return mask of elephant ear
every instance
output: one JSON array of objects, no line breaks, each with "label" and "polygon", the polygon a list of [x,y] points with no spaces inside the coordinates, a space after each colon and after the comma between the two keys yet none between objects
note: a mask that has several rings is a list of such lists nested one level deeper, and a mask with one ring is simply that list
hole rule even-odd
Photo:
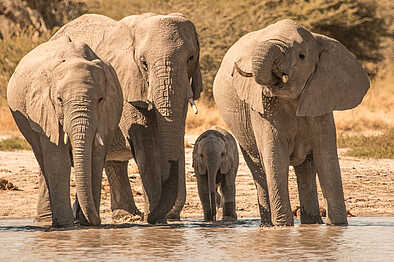
[{"label": "elephant ear", "polygon": [[192,167],[194,168],[196,176],[197,175],[201,175],[206,174],[206,170],[205,169],[202,165],[201,161],[199,161],[198,150],[199,144],[201,140],[201,135],[200,138],[199,136],[195,142],[193,149],[192,158]]},{"label": "elephant ear", "polygon": [[197,49],[197,56],[196,58],[194,67],[192,71],[191,77],[192,81],[191,85],[193,93],[193,100],[196,100],[200,98],[200,95],[203,89],[202,84],[202,79],[199,60],[200,58],[200,47],[197,32],[192,22],[190,22],[194,33],[196,47]]},{"label": "elephant ear", "polygon": [[318,34],[312,34],[321,48],[320,52],[319,61],[315,70],[311,78],[307,83],[301,95],[297,109],[297,116],[318,116],[337,110],[344,110],[353,108],[360,104],[370,86],[368,76],[354,55],[349,51],[337,40]]},{"label": "elephant ear", "polygon": [[59,145],[59,123],[56,114],[55,108],[52,102],[51,94],[53,85],[50,73],[45,70],[39,70],[35,74],[26,95],[26,111],[29,118],[29,123],[32,129],[35,131],[46,135],[52,143]]},{"label": "elephant ear", "polygon": [[101,57],[105,57],[107,62],[113,66],[115,70],[121,86],[122,88],[124,100],[133,104],[138,105],[142,104],[145,105],[148,99],[147,86],[142,74],[135,60],[134,54],[135,52],[134,45],[134,38],[133,34],[126,25],[118,21],[117,24],[107,33],[110,34],[105,41],[100,42],[95,49],[98,56]]},{"label": "elephant ear", "polygon": [[103,105],[101,108],[100,116],[104,119],[102,119],[106,124],[106,129],[101,131],[105,137],[109,132],[113,132],[118,126],[121,117],[123,106],[123,97],[121,88],[116,72],[110,64],[100,61],[99,63],[104,72],[105,77],[104,90],[104,98]]},{"label": "elephant ear", "polygon": [[229,147],[228,143],[225,143],[225,154],[223,159],[222,160],[220,167],[220,173],[223,174],[228,174],[232,166],[234,159],[233,160],[231,154],[231,150]]},{"label": "elephant ear", "polygon": [[235,89],[239,98],[244,101],[254,110],[261,113],[264,113],[263,100],[263,91],[264,87],[256,82],[254,76],[253,78],[252,70],[251,55],[247,54],[242,57],[234,60],[233,63],[232,75],[232,82]]}]

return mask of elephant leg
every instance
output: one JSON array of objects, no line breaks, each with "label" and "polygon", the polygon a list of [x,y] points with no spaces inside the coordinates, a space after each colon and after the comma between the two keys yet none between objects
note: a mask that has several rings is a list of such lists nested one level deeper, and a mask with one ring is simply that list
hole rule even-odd
[{"label": "elephant leg", "polygon": [[222,200],[222,204],[223,210],[222,219],[226,221],[235,221],[237,220],[236,207],[235,197],[236,193],[235,186],[235,174],[232,175],[230,174],[226,175],[225,174],[224,182],[223,180],[221,184]]},{"label": "elephant leg", "polygon": [[346,209],[342,184],[341,174],[337,152],[336,141],[336,132],[333,114],[332,113],[318,117],[315,117],[312,122],[314,132],[317,132],[314,134],[313,159],[316,164],[319,180],[323,195],[326,201],[327,215],[326,224],[343,225],[347,225]]},{"label": "elephant leg", "polygon": [[320,214],[316,183],[316,169],[314,166],[313,160],[311,155],[308,155],[305,161],[300,165],[294,167],[297,179],[298,190],[299,194],[300,207],[301,215],[301,224],[322,224],[323,222]]},{"label": "elephant leg", "polygon": [[37,212],[37,216],[36,214],[35,222],[39,223],[40,224],[45,224],[49,222],[52,222],[52,216],[50,200],[48,187],[44,176],[42,172],[40,172],[39,177],[38,187],[38,191]]},{"label": "elephant leg", "polygon": [[169,219],[176,220],[180,220],[180,214],[184,206],[186,199],[186,191],[185,170],[185,154],[183,149],[183,154],[181,154],[181,156],[179,160],[179,170],[178,187],[177,198],[175,204],[171,210],[167,215],[168,220]]},{"label": "elephant leg", "polygon": [[128,161],[107,161],[105,167],[106,174],[110,185],[111,203],[112,217],[114,220],[127,218],[127,220],[135,221],[141,219],[142,214],[136,206],[128,177],[128,173],[127,169],[128,165]]},{"label": "elephant leg", "polygon": [[30,125],[28,121],[22,114],[17,111],[10,110],[20,131],[31,146],[36,159],[40,167],[40,171],[38,185],[39,189],[38,190],[37,213],[35,218],[35,222],[41,225],[45,225],[52,222],[52,214],[49,193],[47,183],[43,174],[44,167],[43,160],[41,145],[40,140],[40,134],[32,131]]},{"label": "elephant leg", "polygon": [[264,118],[257,111],[251,111],[251,120],[259,153],[263,161],[264,170],[266,174],[268,191],[269,195],[272,219],[272,223],[277,226],[289,226],[294,225],[294,222],[291,210],[288,188],[289,156],[287,140],[279,137],[280,132],[274,124],[268,120]]},{"label": "elephant leg", "polygon": [[244,159],[252,174],[257,193],[257,197],[259,209],[261,220],[261,226],[272,226],[271,215],[271,209],[269,201],[269,196],[267,183],[266,176],[262,162],[258,153],[257,149],[251,149],[245,150],[241,145],[241,151],[243,155]]},{"label": "elephant leg", "polygon": [[261,226],[272,226],[271,217],[271,210],[269,202],[269,197],[265,173],[256,144],[256,141],[252,126],[249,106],[244,102],[238,99],[235,90],[230,87],[226,88],[221,88],[215,91],[215,101],[223,119],[240,145],[241,151],[248,167],[252,174],[257,192],[257,197],[260,215],[261,217]]},{"label": "elephant leg", "polygon": [[66,150],[51,143],[47,137],[42,135],[40,139],[43,158],[43,165],[42,169],[45,180],[48,187],[50,203],[52,212],[52,226],[56,227],[69,226],[73,224],[73,215],[70,203],[70,167],[71,165]]}]

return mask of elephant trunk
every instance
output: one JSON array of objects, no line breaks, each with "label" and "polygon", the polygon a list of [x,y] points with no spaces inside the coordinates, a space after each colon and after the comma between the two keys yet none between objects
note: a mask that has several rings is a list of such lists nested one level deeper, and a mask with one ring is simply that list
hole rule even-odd
[{"label": "elephant trunk", "polygon": [[161,198],[157,207],[153,207],[152,218],[148,220],[164,219],[174,205],[177,198],[179,174],[180,174],[180,163],[182,154],[184,154],[184,139],[187,99],[186,100],[187,88],[180,88],[180,86],[190,85],[185,72],[185,79],[182,80],[181,73],[175,74],[175,68],[168,59],[164,58],[157,61],[153,68],[154,73],[150,83],[158,88],[153,88],[153,102],[155,106],[157,125],[157,132],[158,142],[160,149],[160,165],[162,172],[162,187]]},{"label": "elephant trunk", "polygon": [[209,204],[209,211],[207,215],[209,221],[216,221],[216,177],[219,170],[219,168],[216,160],[211,158],[210,158],[208,162],[207,174],[208,184]]},{"label": "elephant trunk", "polygon": [[285,48],[282,43],[277,43],[270,41],[265,41],[258,45],[254,51],[252,58],[252,72],[255,77],[256,82],[261,85],[265,85],[269,87],[280,83],[282,76],[282,74],[279,69],[279,60],[283,57]]},{"label": "elephant trunk", "polygon": [[80,115],[71,120],[71,134],[70,136],[72,147],[76,185],[76,189],[79,203],[83,213],[90,225],[98,225],[101,223],[98,211],[94,201],[92,189],[92,148],[95,135],[95,129],[91,124],[90,116],[88,114],[84,115]]}]

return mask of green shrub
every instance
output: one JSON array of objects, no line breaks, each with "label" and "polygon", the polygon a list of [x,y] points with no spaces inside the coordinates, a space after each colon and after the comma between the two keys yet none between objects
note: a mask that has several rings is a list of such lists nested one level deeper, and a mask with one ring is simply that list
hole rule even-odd
[{"label": "green shrub", "polygon": [[380,158],[389,158],[394,159],[394,128],[392,128],[387,130],[382,134],[378,136],[346,136],[340,135],[338,138],[338,146],[343,148],[347,148],[351,149],[345,154],[347,155],[357,157]]},{"label": "green shrub", "polygon": [[27,143],[27,141],[21,138],[15,137],[11,138],[9,138],[2,140],[0,140],[0,151],[6,151],[25,150],[31,150],[31,146]]}]

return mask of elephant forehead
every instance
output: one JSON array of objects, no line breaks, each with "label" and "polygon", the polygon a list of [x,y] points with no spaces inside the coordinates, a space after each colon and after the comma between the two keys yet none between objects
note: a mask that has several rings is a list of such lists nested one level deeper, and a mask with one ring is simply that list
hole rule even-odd
[{"label": "elephant forehead", "polygon": [[[163,17],[160,18],[154,17],[152,19],[148,19],[144,20],[142,25],[137,29],[136,34],[140,36],[140,38],[144,44],[149,44],[152,46],[156,46],[171,47],[171,48],[184,46],[185,42],[185,39],[182,33],[182,25],[176,20]],[[149,30],[146,29],[149,28]]]},{"label": "elephant forehead", "polygon": [[225,144],[223,140],[216,137],[205,137],[200,143],[201,147],[200,145],[201,150],[206,151],[214,151],[218,150],[223,149],[225,148]]},{"label": "elephant forehead", "polygon": [[94,63],[88,61],[82,60],[67,60],[65,59],[55,68],[54,73],[54,78],[58,80],[66,82],[70,82],[81,81],[87,83],[102,83],[105,77],[103,69],[99,66]]}]

